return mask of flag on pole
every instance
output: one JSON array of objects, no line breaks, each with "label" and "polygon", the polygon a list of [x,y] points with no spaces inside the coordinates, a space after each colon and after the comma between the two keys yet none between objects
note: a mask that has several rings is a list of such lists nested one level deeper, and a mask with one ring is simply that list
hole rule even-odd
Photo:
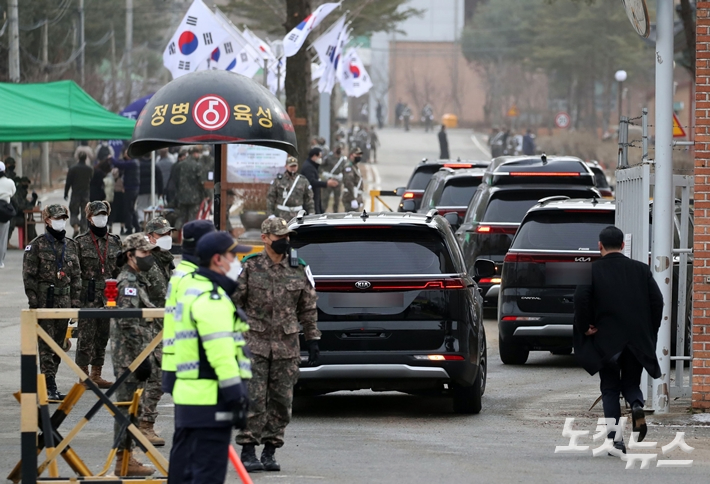
[{"label": "flag on pole", "polygon": [[245,26],[242,35],[245,40],[259,52],[262,57],[262,65],[263,63],[263,58],[267,58],[270,65],[278,62],[271,49],[268,43],[262,40],[252,32],[249,28]]},{"label": "flag on pole", "polygon": [[348,36],[345,21],[345,15],[344,15],[332,25],[330,29],[313,42],[312,44],[318,55],[322,65],[324,65],[323,72],[319,80],[318,89],[319,93],[331,92],[336,81],[337,66],[339,65],[342,48],[346,42]]},{"label": "flag on pole", "polygon": [[348,96],[353,97],[359,97],[367,93],[372,88],[373,84],[367,72],[363,63],[355,49],[349,49],[342,57],[341,65],[339,71],[339,81]]},{"label": "flag on pole", "polygon": [[171,73],[174,79],[196,70],[199,64],[210,56],[216,47],[223,41],[227,34],[214,15],[201,0],[194,0],[181,22],[177,30],[169,42],[163,54],[164,65]]},{"label": "flag on pole", "polygon": [[223,13],[217,8],[215,8],[215,16],[221,25],[227,33],[227,36],[221,44],[213,50],[209,58],[200,64],[197,70],[213,69],[220,70],[225,70],[246,76],[251,78],[257,73],[263,64],[261,57],[255,48],[243,37],[239,31]]},{"label": "flag on pole", "polygon": [[338,7],[342,2],[336,3],[326,3],[321,5],[311,14],[289,32],[284,38],[283,43],[285,56],[290,57],[296,54],[300,49],[311,31],[319,25],[326,16]]}]

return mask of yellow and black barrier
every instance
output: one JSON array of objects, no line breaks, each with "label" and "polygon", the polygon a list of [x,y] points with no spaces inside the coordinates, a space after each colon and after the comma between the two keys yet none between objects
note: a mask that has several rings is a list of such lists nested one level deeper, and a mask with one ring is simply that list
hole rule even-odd
[{"label": "yellow and black barrier", "polygon": [[[21,407],[21,461],[8,478],[14,481],[66,483],[74,482],[149,483],[166,483],[166,477],[150,478],[110,478],[94,475],[69,446],[71,442],[101,408],[105,406],[115,419],[127,432],[163,476],[168,476],[168,462],[153,446],[130,419],[122,414],[110,397],[127,378],[162,341],[162,330],[131,364],[128,368],[105,393],[92,381],[67,354],[37,323],[41,319],[163,318],[164,308],[146,309],[43,309],[23,310],[21,316],[21,388],[19,396]],[[75,385],[53,415],[49,417],[46,396],[46,385],[42,374],[38,377],[37,348],[39,337],[79,376],[80,382]],[[98,401],[63,439],[57,429],[84,392],[85,387],[97,395]],[[78,476],[64,479],[57,476],[56,460],[61,455]],[[38,466],[38,456],[44,447],[48,455]],[[38,478],[48,468],[50,477],[46,479]],[[42,420],[42,433],[38,436],[38,420]],[[113,448],[108,457],[113,460]]]},{"label": "yellow and black barrier", "polygon": [[371,212],[376,212],[376,201],[378,201],[384,205],[390,212],[395,211],[380,197],[397,197],[401,196],[397,194],[397,190],[370,190],[369,192],[371,203]]}]

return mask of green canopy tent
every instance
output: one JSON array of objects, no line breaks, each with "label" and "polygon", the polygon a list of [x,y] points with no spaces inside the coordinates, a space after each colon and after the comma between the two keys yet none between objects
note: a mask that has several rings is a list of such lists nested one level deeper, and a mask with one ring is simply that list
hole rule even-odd
[{"label": "green canopy tent", "polygon": [[48,83],[26,84],[0,83],[0,142],[31,142],[108,139],[131,139],[136,121],[128,119],[108,111],[71,80]]}]

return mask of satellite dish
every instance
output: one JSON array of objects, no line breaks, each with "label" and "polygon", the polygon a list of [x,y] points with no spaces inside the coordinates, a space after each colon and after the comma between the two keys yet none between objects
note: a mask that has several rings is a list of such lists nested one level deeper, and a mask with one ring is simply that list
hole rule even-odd
[{"label": "satellite dish", "polygon": [[631,24],[637,33],[644,38],[648,38],[650,31],[650,24],[647,6],[645,0],[621,0]]}]

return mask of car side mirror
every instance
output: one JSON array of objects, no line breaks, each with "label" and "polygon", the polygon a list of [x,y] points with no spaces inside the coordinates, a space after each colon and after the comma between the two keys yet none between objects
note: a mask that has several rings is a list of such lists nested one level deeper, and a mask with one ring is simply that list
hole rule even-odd
[{"label": "car side mirror", "polygon": [[416,208],[416,203],[412,200],[404,200],[402,204],[402,208],[404,212],[415,212]]},{"label": "car side mirror", "polygon": [[395,195],[399,197],[403,196],[406,190],[406,187],[397,187],[395,190]]},{"label": "car side mirror", "polygon": [[444,215],[444,217],[449,223],[454,230],[457,228],[460,222],[460,216],[455,212],[449,212]]},{"label": "car side mirror", "polygon": [[496,274],[496,267],[494,262],[490,260],[486,259],[477,259],[474,264],[474,275],[477,279],[491,277]]}]

